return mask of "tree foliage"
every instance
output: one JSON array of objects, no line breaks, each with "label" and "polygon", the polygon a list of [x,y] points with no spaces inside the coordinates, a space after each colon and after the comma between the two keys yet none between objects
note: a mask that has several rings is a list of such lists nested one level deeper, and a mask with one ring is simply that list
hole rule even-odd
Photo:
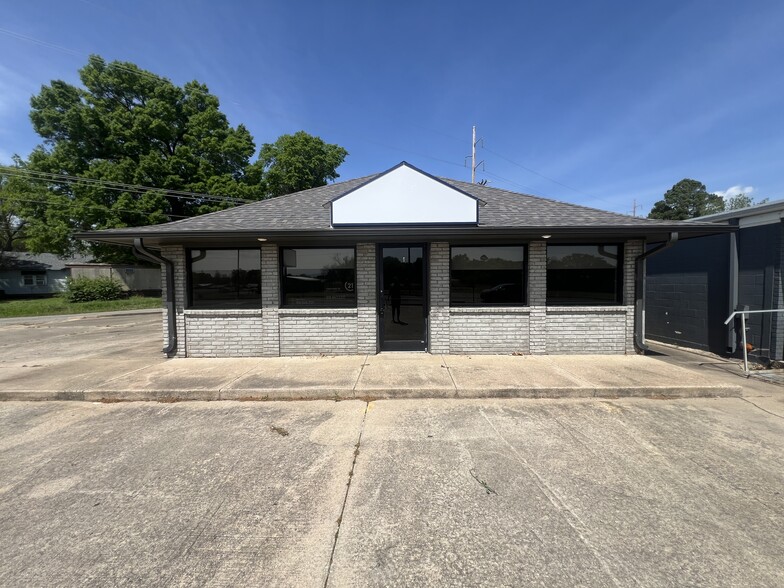
[{"label": "tree foliage", "polygon": [[746,208],[753,205],[768,203],[768,198],[755,202],[753,197],[745,193],[741,193],[725,198],[718,194],[708,193],[704,184],[692,179],[683,179],[666,192],[662,200],[657,201],[649,214],[648,218],[668,220],[683,220],[721,212]]},{"label": "tree foliage", "polygon": [[276,196],[324,185],[338,177],[336,170],[348,154],[345,149],[337,145],[328,144],[318,137],[311,136],[302,130],[291,135],[283,135],[273,143],[266,143],[262,145],[257,163],[261,168],[269,195]]},{"label": "tree foliage", "polygon": [[705,185],[698,181],[686,178],[677,183],[665,193],[663,199],[655,203],[648,217],[653,219],[674,220],[683,220],[724,211],[724,201],[721,196],[707,192]]},{"label": "tree foliage", "polygon": [[[35,130],[44,140],[25,161],[16,161],[19,170],[41,174],[60,174],[136,186],[153,186],[161,191],[147,191],[128,188],[107,189],[106,184],[62,181],[51,175],[46,181],[28,181],[28,189],[36,191],[38,203],[28,202],[15,207],[15,218],[23,219],[27,245],[31,251],[66,254],[81,246],[69,237],[75,231],[150,225],[229,207],[225,201],[173,194],[172,190],[254,200],[325,184],[338,177],[336,170],[347,154],[344,149],[301,131],[265,145],[258,161],[250,162],[256,150],[252,136],[242,124],[232,127],[220,109],[219,101],[204,84],[193,81],[181,86],[127,62],[107,62],[93,55],[79,72],[81,87],[55,79],[32,98],[30,118]],[[100,259],[111,260],[117,257],[105,246],[94,246],[93,253]]]},{"label": "tree foliage", "polygon": [[763,204],[769,201],[768,197],[759,201],[755,201],[755,199],[746,193],[740,193],[725,199],[725,210],[736,210],[746,208],[755,205]]}]

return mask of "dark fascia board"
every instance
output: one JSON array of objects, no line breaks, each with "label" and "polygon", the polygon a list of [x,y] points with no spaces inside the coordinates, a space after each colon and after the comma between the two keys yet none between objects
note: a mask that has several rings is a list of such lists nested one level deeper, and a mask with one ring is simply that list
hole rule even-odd
[{"label": "dark fascia board", "polygon": [[485,201],[463,190],[454,186],[443,180],[416,167],[405,161],[401,161],[400,163],[341,194],[324,203],[323,207],[331,206],[332,203],[377,180],[401,167],[407,167],[457,192],[473,199],[478,202],[480,206],[487,205]]},{"label": "dark fascia board", "polygon": [[401,239],[408,241],[459,240],[543,240],[542,235],[550,235],[549,242],[558,242],[583,240],[630,239],[643,239],[650,242],[666,240],[670,233],[677,232],[680,240],[737,231],[737,226],[708,223],[681,223],[643,226],[614,226],[610,225],[575,227],[554,226],[538,227],[478,227],[473,225],[445,226],[436,225],[411,227],[342,227],[335,229],[302,231],[266,230],[221,231],[135,232],[131,229],[121,229],[78,233],[73,236],[81,240],[131,246],[135,237],[143,237],[146,243],[154,247],[167,244],[258,243],[258,237],[264,237],[270,243],[288,243],[317,242],[333,244],[356,242],[363,239],[378,241]]}]

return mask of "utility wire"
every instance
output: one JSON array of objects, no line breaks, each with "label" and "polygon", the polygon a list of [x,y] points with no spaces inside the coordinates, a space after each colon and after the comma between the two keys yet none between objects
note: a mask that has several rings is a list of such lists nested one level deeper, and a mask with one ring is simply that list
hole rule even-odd
[{"label": "utility wire", "polygon": [[[101,208],[109,212],[121,212],[147,215],[156,212],[161,212],[170,218],[174,217],[181,218],[193,218],[183,215],[168,214],[162,211],[145,211],[125,209],[120,209],[112,207],[108,207],[97,203],[82,203],[83,206],[94,208]],[[51,201],[13,197],[0,197],[0,202],[6,201],[13,202],[23,202],[27,203],[51,205],[53,204]]]},{"label": "utility wire", "polygon": [[[486,151],[526,171],[583,196],[615,206],[615,204],[605,199],[599,198],[539,172],[531,168],[513,160],[495,151],[485,147]],[[26,41],[76,56],[85,56],[86,54],[35,38],[31,36],[0,28],[0,32],[15,38]],[[372,140],[362,138],[361,141],[373,144],[389,149],[403,152],[458,167],[464,167],[464,165],[451,161],[419,153],[406,149],[393,146]],[[169,81],[169,79],[141,69],[134,69],[114,62],[111,67],[141,76],[145,76],[158,81]],[[489,175],[493,175],[498,179],[527,190],[532,189],[489,172],[484,172]],[[430,132],[461,142],[461,140],[448,133],[419,127]],[[265,110],[269,114],[281,118],[294,120],[292,117],[271,111]]]},{"label": "utility wire", "polygon": [[126,192],[146,193],[151,192],[160,192],[167,196],[175,197],[188,200],[222,202],[233,204],[243,204],[253,202],[252,200],[230,197],[217,196],[206,194],[186,191],[165,189],[148,186],[124,183],[72,175],[47,172],[41,172],[18,167],[0,166],[0,174],[55,183],[84,184],[99,187],[105,189]]}]

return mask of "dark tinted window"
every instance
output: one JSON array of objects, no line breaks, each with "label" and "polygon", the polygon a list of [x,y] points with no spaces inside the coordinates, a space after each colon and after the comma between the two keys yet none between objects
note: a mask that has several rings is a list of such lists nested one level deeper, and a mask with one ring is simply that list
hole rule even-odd
[{"label": "dark tinted window", "polygon": [[191,298],[191,308],[257,308],[261,306],[260,285],[260,251],[256,249],[194,249],[189,251]]},{"label": "dark tinted window", "polygon": [[620,283],[619,260],[622,249],[619,245],[547,245],[547,305],[596,305],[620,303]]},{"label": "dark tinted window", "polygon": [[456,246],[451,248],[450,293],[450,304],[454,306],[469,305],[519,305],[525,303],[525,246]]},{"label": "dark tinted window", "polygon": [[356,307],[355,282],[355,252],[353,248],[282,248],[281,252],[282,262],[282,304],[289,307]]}]

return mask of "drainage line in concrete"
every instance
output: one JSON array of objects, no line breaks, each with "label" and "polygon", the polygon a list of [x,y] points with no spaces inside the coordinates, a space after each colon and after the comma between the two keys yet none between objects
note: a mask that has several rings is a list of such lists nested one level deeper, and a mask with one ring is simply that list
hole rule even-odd
[{"label": "drainage line in concrete", "polygon": [[366,405],[357,442],[355,448],[353,459],[350,470],[345,494],[339,517],[337,521],[338,525],[335,534],[329,562],[324,584],[324,588],[327,587],[330,575],[335,553],[340,531],[346,506],[351,484],[353,479],[354,471],[357,459],[360,451],[361,441],[364,431],[367,413],[370,402],[366,402]]}]

